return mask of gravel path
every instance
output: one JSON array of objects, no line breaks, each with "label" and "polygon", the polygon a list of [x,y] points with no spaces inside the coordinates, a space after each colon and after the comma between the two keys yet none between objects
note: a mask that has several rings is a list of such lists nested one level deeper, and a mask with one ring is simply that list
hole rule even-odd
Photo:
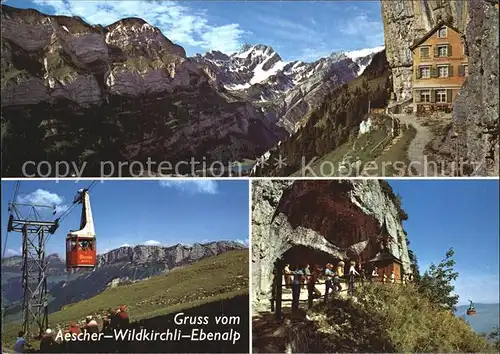
[{"label": "gravel path", "polygon": [[419,123],[416,116],[403,114],[395,114],[394,116],[403,124],[408,124],[413,126],[416,130],[416,134],[414,138],[410,143],[408,150],[408,159],[410,160],[411,166],[418,174],[410,171],[410,176],[416,177],[417,176],[424,176],[429,175],[429,171],[425,167],[428,158],[424,154],[425,147],[432,139],[433,135],[429,129]]}]

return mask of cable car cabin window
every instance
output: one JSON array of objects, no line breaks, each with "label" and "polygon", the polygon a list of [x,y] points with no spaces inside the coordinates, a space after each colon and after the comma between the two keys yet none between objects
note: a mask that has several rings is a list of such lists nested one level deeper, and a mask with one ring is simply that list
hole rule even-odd
[{"label": "cable car cabin window", "polygon": [[71,251],[75,251],[77,247],[77,242],[75,240],[71,240]]},{"label": "cable car cabin window", "polygon": [[82,240],[84,241],[81,241],[81,247],[82,251],[88,251],[90,247],[90,245],[89,247],[90,241],[86,240]]}]

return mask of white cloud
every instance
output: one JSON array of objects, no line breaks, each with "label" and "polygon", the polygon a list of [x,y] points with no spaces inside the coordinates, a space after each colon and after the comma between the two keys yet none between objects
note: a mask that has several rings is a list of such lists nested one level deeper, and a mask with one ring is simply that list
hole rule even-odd
[{"label": "white cloud", "polygon": [[383,23],[380,21],[375,21],[370,19],[368,15],[361,13],[352,18],[349,19],[344,22],[344,25],[339,27],[340,32],[349,37],[352,37],[358,41],[364,42],[367,47],[375,47],[384,44],[384,36]]},{"label": "white cloud", "polygon": [[148,245],[155,246],[162,244],[158,241],[154,240],[149,240],[145,242],[144,245]]},{"label": "white cloud", "polygon": [[6,250],[5,255],[6,257],[17,256],[15,255],[20,255],[20,252],[16,251],[17,250],[11,249],[10,248]]},{"label": "white cloud", "polygon": [[71,206],[68,204],[64,204],[64,198],[55,193],[52,193],[46,190],[40,189],[35,190],[37,191],[24,195],[18,196],[17,201],[19,203],[23,203],[39,205],[50,206],[56,206],[56,214],[60,214],[67,210]]},{"label": "white cloud", "polygon": [[80,16],[86,21],[92,24],[101,24],[105,26],[126,17],[139,17],[160,29],[166,37],[178,44],[202,48],[204,50],[219,50],[229,54],[238,50],[243,44],[243,37],[246,33],[238,24],[232,23],[221,25],[210,24],[206,12],[202,10],[195,11],[187,6],[181,5],[180,1],[129,1],[123,0],[110,2],[70,0],[66,1],[58,0],[34,0],[35,4],[51,7],[58,15]]},{"label": "white cloud", "polygon": [[218,194],[218,185],[216,181],[212,180],[165,180],[159,182],[161,187],[171,188],[175,188],[183,192],[191,194]]},{"label": "white cloud", "polygon": [[130,247],[130,245],[126,243],[120,246],[121,247]]},{"label": "white cloud", "polygon": [[[313,26],[309,26],[285,19],[266,15],[258,15],[256,20],[268,26],[272,35],[278,37],[287,42],[294,43],[295,52],[298,52],[294,59],[307,62],[314,61],[321,57],[328,57],[334,50],[327,45],[326,34],[311,28],[317,24],[313,17],[308,20]],[[298,48],[302,48],[299,52]]]},{"label": "white cloud", "polygon": [[240,29],[238,24],[231,24],[227,25],[214,27],[202,34],[202,38],[204,42],[204,46],[209,49],[213,48],[225,53],[231,53],[235,52],[240,49],[242,45],[241,40],[242,37],[246,32]]},{"label": "white cloud", "polygon": [[249,240],[248,238],[244,240],[237,239],[236,241],[235,239],[236,242],[241,244],[245,246],[248,246],[249,244]]}]

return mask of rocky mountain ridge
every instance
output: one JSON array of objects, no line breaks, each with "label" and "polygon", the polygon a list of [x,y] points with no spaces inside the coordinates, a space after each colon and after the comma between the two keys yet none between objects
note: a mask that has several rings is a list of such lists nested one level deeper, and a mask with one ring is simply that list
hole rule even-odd
[{"label": "rocky mountain ridge", "polygon": [[388,243],[388,248],[392,254],[401,260],[404,272],[410,271],[411,264],[404,230],[401,219],[405,217],[391,187],[383,180],[346,180],[324,181],[300,180],[296,181],[284,180],[259,180],[254,182],[252,190],[252,250],[253,274],[252,281],[253,303],[256,310],[267,308],[269,304],[275,262],[286,254],[295,251],[295,256],[299,257],[307,253],[312,254],[316,262],[321,262],[321,259],[366,261],[372,259],[380,251],[379,236],[387,232],[391,239]]},{"label": "rocky mountain ridge", "polygon": [[[125,18],[108,26],[90,25],[78,17],[48,15],[32,9],[19,9],[2,4],[2,153],[4,176],[19,176],[23,172],[19,161],[73,161],[79,165],[86,163],[85,176],[100,174],[100,161],[168,161],[171,171],[161,170],[162,174],[192,173],[188,167],[179,172],[172,167],[183,161],[232,162],[259,156],[295,130],[297,122],[322,101],[331,89],[356,77],[358,73],[370,60],[371,53],[356,57],[343,52],[311,63],[285,63],[268,45],[246,46],[230,57],[218,51],[188,59],[183,48],[173,43],[157,28],[138,18]],[[28,133],[30,143],[19,148],[19,140]]]},{"label": "rocky mountain ridge", "polygon": [[374,55],[385,48],[379,47],[357,51],[333,53],[329,56],[309,63],[300,61],[285,62],[272,47],[260,44],[256,45],[245,44],[239,51],[231,55],[213,51],[202,55],[197,55],[194,59],[202,65],[206,66],[216,80],[228,90],[266,111],[269,120],[286,129],[289,134],[293,134],[296,130],[298,122],[310,111],[318,106],[332,89],[347,82],[359,76],[370,63]]},{"label": "rocky mountain ridge", "polygon": [[[92,26],[77,17],[47,15],[33,9],[19,9],[2,4],[2,145],[4,175],[21,175],[20,161],[64,160],[88,163],[87,173],[95,176],[100,160],[168,161],[173,165],[180,161],[234,161],[258,155],[277,142],[281,130],[275,127],[261,110],[218,87],[204,68],[185,55],[184,49],[168,40],[159,29],[138,18],[127,18],[108,26]],[[15,143],[26,132],[30,133],[30,143],[19,150]]]},{"label": "rocky mountain ridge", "polygon": [[[72,273],[67,273],[65,261],[56,254],[48,255],[48,286],[49,294],[52,299],[49,305],[49,311],[55,311],[68,304],[92,297],[107,288],[142,280],[173,269],[191,264],[208,257],[215,256],[228,251],[245,249],[247,247],[240,243],[233,241],[217,241],[206,243],[196,243],[190,246],[178,244],[170,247],[141,245],[133,246],[126,246],[98,255],[96,268],[92,270],[78,270]],[[12,308],[11,313],[19,310],[18,300],[22,298],[21,271],[22,259],[19,255],[2,259],[2,275],[8,274],[2,280],[2,287],[4,291],[4,299]]]}]

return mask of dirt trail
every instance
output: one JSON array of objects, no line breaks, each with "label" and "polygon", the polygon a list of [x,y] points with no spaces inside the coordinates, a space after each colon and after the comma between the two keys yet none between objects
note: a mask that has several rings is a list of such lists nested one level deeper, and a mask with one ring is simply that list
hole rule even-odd
[{"label": "dirt trail", "polygon": [[[416,129],[416,134],[414,138],[410,143],[408,150],[408,158],[414,171],[409,171],[413,177],[429,175],[430,171],[424,166],[428,162],[424,153],[426,146],[432,139],[433,135],[430,129],[420,124],[416,116],[404,114],[395,114],[394,116],[403,124],[407,124],[412,126]],[[415,172],[418,174],[415,176]]]}]

